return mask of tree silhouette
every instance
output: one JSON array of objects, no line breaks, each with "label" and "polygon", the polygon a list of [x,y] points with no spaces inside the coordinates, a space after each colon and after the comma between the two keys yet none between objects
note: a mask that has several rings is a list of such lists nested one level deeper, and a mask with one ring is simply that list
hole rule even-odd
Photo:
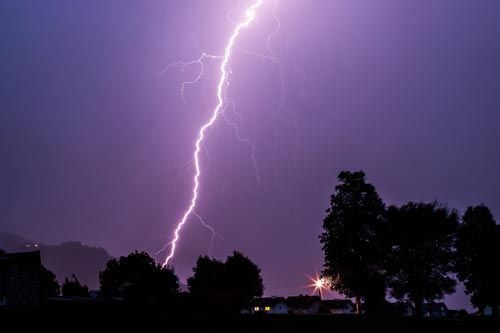
[{"label": "tree silhouette", "polygon": [[58,282],[54,273],[46,268],[42,265],[40,265],[41,288],[42,300],[48,297],[52,297],[59,296],[60,292],[60,286]]},{"label": "tree silhouette", "polygon": [[106,269],[99,274],[102,295],[106,297],[123,297],[130,300],[163,299],[167,297],[173,293],[178,292],[179,284],[178,279],[173,270],[167,268],[163,268],[154,261],[147,253],[135,251],[127,256],[120,257],[119,260],[113,259],[108,261]]},{"label": "tree silhouette", "polygon": [[436,203],[414,203],[410,202],[400,207],[391,206],[388,210],[388,219],[391,230],[390,237],[392,244],[387,267],[387,272],[390,279],[388,284],[394,297],[401,299],[407,298],[414,303],[418,317],[422,314],[422,302],[431,301],[442,298],[444,294],[452,293],[456,284],[454,279],[449,276],[452,268],[454,238],[458,224],[458,217],[455,211],[449,212],[447,208]]},{"label": "tree silhouette", "polygon": [[489,209],[483,205],[472,207],[468,207],[463,217],[458,229],[457,248],[457,257],[456,266],[459,279],[464,282],[467,294],[471,294],[471,303],[476,307],[482,310],[487,306],[492,306],[494,315],[498,315],[498,307],[500,303],[500,272],[498,268],[500,267],[500,226],[497,225]]},{"label": "tree silhouette", "polygon": [[88,297],[88,287],[85,285],[81,285],[75,274],[72,274],[72,280],[70,280],[66,277],[64,282],[62,286],[62,295],[68,297]]},{"label": "tree silhouette", "polygon": [[227,295],[239,300],[241,302],[245,302],[250,300],[257,296],[262,296],[264,288],[262,279],[260,275],[260,269],[250,259],[239,252],[235,251],[232,255],[228,257],[225,263],[219,261],[205,256],[200,256],[197,261],[196,265],[193,269],[194,275],[188,279],[188,288],[191,293],[201,295]]},{"label": "tree silhouette", "polygon": [[335,192],[331,197],[331,206],[327,211],[328,215],[324,220],[323,227],[324,231],[320,236],[325,256],[325,261],[323,274],[329,277],[332,282],[332,288],[350,297],[356,297],[356,311],[360,313],[360,302],[363,297],[367,304],[367,312],[374,312],[378,304],[382,303],[385,297],[385,286],[383,266],[385,254],[385,245],[382,240],[384,224],[385,207],[374,186],[365,182],[365,175],[363,171],[355,172],[342,171],[338,176],[339,183],[335,188]]},{"label": "tree silhouette", "polygon": [[235,251],[232,256],[228,257],[225,263],[226,277],[226,281],[225,285],[230,293],[239,295],[245,301],[253,299],[253,298],[262,296],[264,290],[263,281],[260,275],[260,268],[250,260],[250,259],[239,252]]},{"label": "tree silhouette", "polygon": [[223,263],[215,259],[212,259],[207,256],[200,256],[197,261],[196,265],[193,269],[194,275],[188,278],[187,282],[189,291],[194,294],[199,294],[222,293],[226,291],[225,282],[225,267]]}]

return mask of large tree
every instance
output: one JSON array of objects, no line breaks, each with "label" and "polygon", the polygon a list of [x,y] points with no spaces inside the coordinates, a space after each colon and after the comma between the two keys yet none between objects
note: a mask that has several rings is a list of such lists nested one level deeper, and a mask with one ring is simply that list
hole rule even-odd
[{"label": "large tree", "polygon": [[99,274],[102,295],[109,297],[121,297],[134,300],[157,299],[165,298],[169,295],[178,291],[179,285],[178,279],[173,270],[158,265],[147,253],[135,251],[127,256],[120,257],[119,260],[113,259],[108,261],[106,269]]},{"label": "large tree", "polygon": [[241,299],[248,300],[262,296],[264,288],[262,279],[260,275],[260,268],[247,257],[241,253],[235,251],[232,256],[228,257],[225,263],[226,277],[226,284],[227,290],[231,293],[240,295]]},{"label": "large tree", "polygon": [[216,259],[213,259],[207,256],[200,256],[197,261],[196,265],[193,269],[194,275],[188,278],[187,282],[189,291],[194,294],[215,294],[225,292],[225,270],[224,263]]},{"label": "large tree", "polygon": [[471,303],[476,307],[482,310],[487,306],[491,306],[494,310],[494,314],[498,316],[498,307],[500,303],[500,226],[497,225],[489,209],[483,205],[472,207],[468,207],[463,217],[458,230],[456,267],[459,279],[464,282],[467,294],[471,294]]},{"label": "large tree", "polygon": [[197,261],[196,265],[193,269],[194,275],[188,279],[188,286],[191,293],[201,295],[223,295],[230,296],[244,302],[248,301],[258,296],[262,296],[264,288],[259,267],[255,264],[247,257],[240,253],[235,251],[232,255],[228,256],[225,263],[205,256],[200,256]]},{"label": "large tree", "polygon": [[422,305],[424,301],[433,301],[441,298],[446,294],[453,292],[456,282],[450,275],[453,267],[453,248],[458,222],[458,216],[456,212],[450,211],[445,207],[435,202],[431,203],[414,203],[410,202],[400,207],[392,206],[388,210],[388,219],[391,231],[390,235],[391,249],[388,262],[386,266],[392,295],[398,299],[408,299],[414,303],[417,315],[422,315]]},{"label": "large tree", "polygon": [[331,204],[323,223],[324,232],[320,236],[325,261],[323,274],[331,279],[331,287],[349,297],[355,297],[357,310],[359,314],[361,298],[364,298],[367,305],[367,312],[374,312],[385,298],[385,287],[383,266],[385,255],[385,245],[383,241],[384,219],[385,207],[374,186],[366,182],[364,171],[355,172],[343,171],[338,176],[339,183],[335,188],[335,193],[331,195]]}]

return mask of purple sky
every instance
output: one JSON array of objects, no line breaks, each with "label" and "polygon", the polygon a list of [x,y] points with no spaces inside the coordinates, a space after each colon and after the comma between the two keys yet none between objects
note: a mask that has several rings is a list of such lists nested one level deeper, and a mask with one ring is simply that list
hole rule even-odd
[{"label": "purple sky", "polygon": [[[283,29],[270,43],[284,69],[286,110],[280,111],[280,71],[271,62],[238,52],[234,53],[228,96],[235,102],[238,115],[228,111],[228,118],[239,123],[240,135],[254,141],[261,182],[256,184],[249,146],[237,141],[233,128],[221,120],[211,130],[202,155],[203,172],[198,213],[226,239],[230,250],[241,250],[261,267],[268,295],[306,293],[307,276],[322,269],[322,253],[318,237],[338,171],[363,169],[387,204],[400,204],[412,200],[440,200],[463,212],[468,205],[486,204],[500,217],[500,155],[498,150],[500,139],[500,1],[494,0],[322,0],[282,0],[277,13]],[[194,138],[215,105],[216,61],[208,62],[201,83],[185,88],[186,105],[180,95],[181,83],[196,77],[196,66],[181,72],[175,68],[161,76],[156,73],[172,62],[199,57],[199,47],[209,53],[221,54],[233,26],[225,17],[238,1],[123,1],[7,0],[0,3],[0,228],[50,244],[72,239],[107,248],[113,256],[126,254],[136,249],[154,251],[168,241],[190,198],[193,168],[174,168],[191,160]],[[197,256],[208,253],[211,235],[196,219],[190,219],[184,231],[173,263],[181,280],[190,275]],[[271,0],[260,9],[257,19],[238,41],[241,48],[266,53],[267,36],[274,31]],[[222,259],[229,253],[223,241],[215,240],[213,254]],[[468,302],[455,297],[454,305],[464,307]],[[290,113],[297,119],[298,133]]]}]

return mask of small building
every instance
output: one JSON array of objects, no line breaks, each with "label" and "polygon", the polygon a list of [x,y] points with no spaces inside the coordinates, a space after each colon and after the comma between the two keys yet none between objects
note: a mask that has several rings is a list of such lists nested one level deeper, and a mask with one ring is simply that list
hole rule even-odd
[{"label": "small building", "polygon": [[355,305],[351,300],[345,299],[335,299],[331,300],[323,300],[321,304],[321,313],[338,314],[348,314],[350,315],[355,314]]},{"label": "small building", "polygon": [[318,296],[298,295],[300,296],[291,296],[286,299],[286,303],[288,307],[288,313],[297,314],[314,314],[318,313],[320,308],[321,302],[321,298]]},{"label": "small building", "polygon": [[422,306],[422,316],[425,317],[447,317],[447,313],[448,309],[445,303],[440,302],[438,303],[423,303]]},{"label": "small building", "polygon": [[41,263],[39,250],[32,252],[14,253],[4,254],[0,254],[0,306],[15,308],[35,308],[40,304],[41,298]]},{"label": "small building", "polygon": [[493,316],[493,307],[488,305],[489,306],[485,306],[483,310],[483,315],[486,316]]},{"label": "small building", "polygon": [[397,316],[402,316],[406,317],[413,316],[415,312],[413,307],[411,303],[405,302],[395,302],[397,303],[386,302],[385,307],[385,311],[388,315]]},{"label": "small building", "polygon": [[447,312],[447,317],[450,318],[465,318],[469,316],[468,312],[464,309],[448,309]]},{"label": "small building", "polygon": [[288,308],[285,299],[286,298],[273,296],[273,297],[258,298],[253,300],[251,303],[250,313],[255,314],[260,313],[273,314],[288,314]]}]

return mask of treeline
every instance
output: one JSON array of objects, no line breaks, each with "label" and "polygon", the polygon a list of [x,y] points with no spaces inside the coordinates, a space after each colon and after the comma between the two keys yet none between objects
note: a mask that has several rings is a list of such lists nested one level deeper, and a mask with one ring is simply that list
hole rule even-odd
[{"label": "treeline", "polygon": [[[132,302],[157,301],[167,301],[180,291],[179,280],[173,269],[160,266],[148,253],[136,251],[128,255],[108,261],[105,269],[99,273],[100,289],[98,297],[107,298],[117,298]],[[193,270],[193,276],[189,277],[187,281],[190,294],[198,299],[212,299],[216,298],[238,308],[255,297],[262,296],[264,289],[260,268],[240,252],[234,251],[224,262],[205,256],[200,256]],[[42,267],[44,292],[45,296],[58,296],[62,290],[62,296],[77,297],[89,297],[89,292],[87,286],[81,284],[75,275],[70,279],[66,278],[61,289],[54,274]]]},{"label": "treeline", "polygon": [[338,176],[339,182],[331,196],[331,204],[323,223],[324,232],[320,235],[325,261],[323,273],[331,288],[356,300],[357,310],[360,311],[360,303],[364,300],[367,315],[381,312],[387,295],[399,300],[412,302],[420,316],[423,302],[434,302],[455,291],[457,280],[463,282],[472,304],[481,310],[491,306],[494,315],[498,315],[500,300],[500,227],[495,221],[489,209],[483,205],[468,207],[463,216],[439,202],[409,202],[401,206],[386,206],[373,185],[366,182],[364,172],[343,171]]}]

